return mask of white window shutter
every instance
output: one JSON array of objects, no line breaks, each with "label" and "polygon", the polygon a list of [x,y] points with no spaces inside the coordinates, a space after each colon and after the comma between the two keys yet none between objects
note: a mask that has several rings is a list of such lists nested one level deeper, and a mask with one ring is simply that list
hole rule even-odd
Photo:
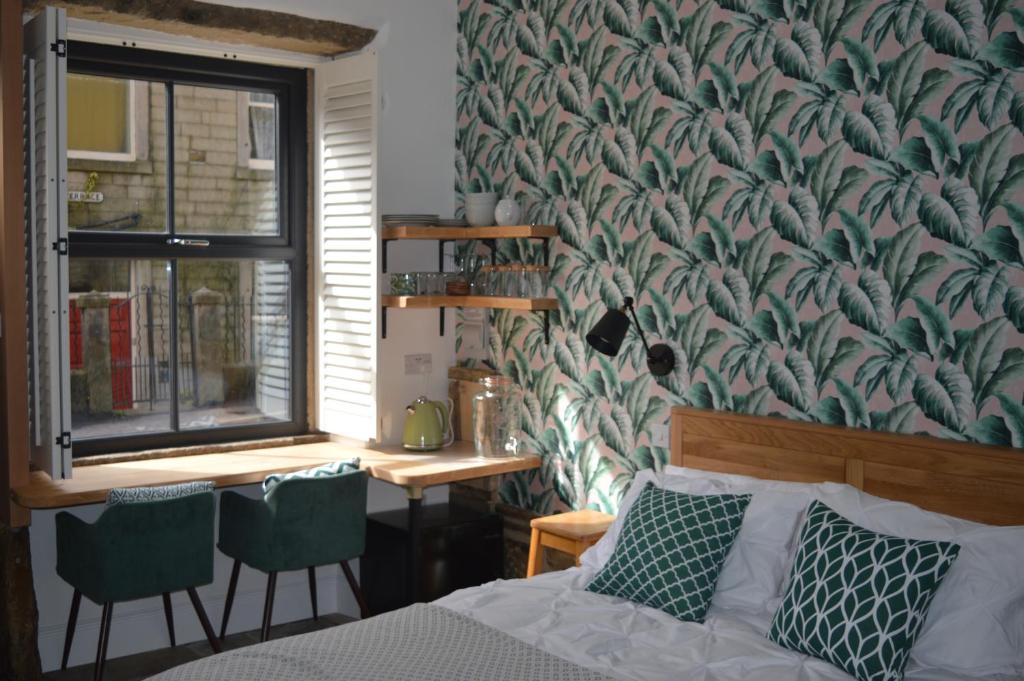
[{"label": "white window shutter", "polygon": [[26,134],[26,233],[30,335],[29,339],[32,433],[32,463],[55,479],[71,477],[71,444],[68,280],[66,122],[66,19],[64,10],[46,7],[24,26]]},{"label": "white window shutter", "polygon": [[317,426],[321,431],[365,441],[378,439],[377,394],[378,244],[377,196],[378,66],[376,52],[367,52],[316,66],[315,79],[317,158],[315,177],[318,197],[316,209],[317,381]]}]

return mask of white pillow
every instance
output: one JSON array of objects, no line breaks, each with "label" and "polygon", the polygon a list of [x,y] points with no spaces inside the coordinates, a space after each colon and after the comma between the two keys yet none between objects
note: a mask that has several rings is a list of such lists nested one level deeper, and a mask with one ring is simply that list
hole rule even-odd
[{"label": "white pillow", "polygon": [[723,474],[668,465],[660,475],[648,470],[639,473],[622,501],[617,518],[599,542],[581,556],[581,564],[596,570],[601,568],[612,554],[626,514],[640,491],[648,481],[669,490],[698,495],[731,494],[753,494],[739,533],[723,565],[712,601],[712,607],[741,611],[761,616],[762,634],[767,632],[771,614],[781,600],[783,580],[795,540],[798,522],[817,489],[814,484],[770,481],[744,476]]},{"label": "white pillow", "polygon": [[1024,679],[1024,526],[1002,527],[985,525],[923,510],[915,506],[874,496],[847,485],[825,483],[819,486],[819,499],[853,522],[875,531],[909,538],[951,541],[962,547],[932,603],[925,623],[911,652],[911,665],[925,669],[942,669],[974,677],[1001,674]]}]

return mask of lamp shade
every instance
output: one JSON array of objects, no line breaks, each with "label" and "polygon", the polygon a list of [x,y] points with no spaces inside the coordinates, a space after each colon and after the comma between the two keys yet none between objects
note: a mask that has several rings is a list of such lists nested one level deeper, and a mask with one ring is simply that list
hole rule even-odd
[{"label": "lamp shade", "polygon": [[629,327],[630,322],[628,317],[623,311],[616,309],[609,309],[606,313],[586,336],[586,340],[594,349],[608,356],[617,356]]}]

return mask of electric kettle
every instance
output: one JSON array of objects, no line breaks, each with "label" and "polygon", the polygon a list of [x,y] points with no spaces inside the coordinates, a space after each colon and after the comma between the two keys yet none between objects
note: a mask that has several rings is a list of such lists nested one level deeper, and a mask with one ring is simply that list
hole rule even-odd
[{"label": "electric kettle", "polygon": [[422,451],[428,451],[451,445],[454,439],[450,415],[453,402],[449,399],[446,404],[440,401],[430,401],[425,396],[421,396],[405,408],[407,413],[404,428],[403,445],[406,449]]}]

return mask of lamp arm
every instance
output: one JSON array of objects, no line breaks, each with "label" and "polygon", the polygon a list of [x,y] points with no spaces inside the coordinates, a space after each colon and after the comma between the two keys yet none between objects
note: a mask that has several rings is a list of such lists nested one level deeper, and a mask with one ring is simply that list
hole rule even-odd
[{"label": "lamp arm", "polygon": [[639,334],[647,355],[650,355],[650,347],[649,347],[644,334],[637,318],[633,304],[633,299],[630,297],[625,297],[623,307],[624,309],[628,309],[632,317],[638,333]]}]

